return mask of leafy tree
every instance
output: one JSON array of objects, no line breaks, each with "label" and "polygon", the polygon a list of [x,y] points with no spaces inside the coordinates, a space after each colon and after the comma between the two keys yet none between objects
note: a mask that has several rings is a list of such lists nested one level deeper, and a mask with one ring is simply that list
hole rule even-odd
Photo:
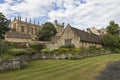
[{"label": "leafy tree", "polygon": [[52,36],[55,36],[56,32],[57,33],[56,29],[52,23],[48,22],[47,22],[42,25],[42,29],[38,32],[38,36],[40,41],[50,41]]},{"label": "leafy tree", "polygon": [[113,49],[118,48],[120,49],[120,37],[115,35],[107,34],[105,35],[103,35],[102,38],[104,46],[109,48],[113,50]]},{"label": "leafy tree", "polygon": [[107,33],[114,35],[119,35],[120,31],[120,29],[119,25],[114,22],[115,21],[110,21],[110,23],[108,27],[107,28]]},{"label": "leafy tree", "polygon": [[120,29],[119,25],[114,22],[115,21],[110,21],[110,24],[107,28],[107,34],[103,35],[102,38],[103,43],[105,47],[110,48],[112,50],[119,49],[120,51],[120,39],[119,32],[120,34]]},{"label": "leafy tree", "polygon": [[8,26],[9,22],[9,20],[7,20],[7,19],[1,12],[0,14],[0,39],[3,38],[4,38],[5,32],[9,30]]}]

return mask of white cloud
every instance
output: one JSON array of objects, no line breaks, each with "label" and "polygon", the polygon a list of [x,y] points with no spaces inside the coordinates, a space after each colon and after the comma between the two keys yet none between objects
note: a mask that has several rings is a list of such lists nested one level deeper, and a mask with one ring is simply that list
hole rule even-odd
[{"label": "white cloud", "polygon": [[105,27],[107,26],[110,20],[114,20],[118,23],[120,24],[120,4],[119,6],[120,0],[86,0],[82,0],[82,2],[81,4],[81,0],[16,0],[18,1],[12,0],[5,0],[5,3],[1,4],[0,5],[0,11],[1,11],[8,17],[12,17],[16,15],[21,15],[23,17],[34,18],[38,18],[42,21],[44,17],[48,17],[48,18],[44,20],[53,22],[56,19],[61,22],[70,23],[72,26],[80,28],[92,27],[94,26],[98,28]]}]

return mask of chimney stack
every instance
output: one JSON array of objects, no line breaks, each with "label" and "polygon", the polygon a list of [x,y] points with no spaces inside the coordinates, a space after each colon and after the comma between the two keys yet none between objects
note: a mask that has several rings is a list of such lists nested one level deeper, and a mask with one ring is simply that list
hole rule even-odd
[{"label": "chimney stack", "polygon": [[64,27],[64,22],[62,22],[62,26]]},{"label": "chimney stack", "polygon": [[57,20],[55,20],[55,25],[57,25]]}]

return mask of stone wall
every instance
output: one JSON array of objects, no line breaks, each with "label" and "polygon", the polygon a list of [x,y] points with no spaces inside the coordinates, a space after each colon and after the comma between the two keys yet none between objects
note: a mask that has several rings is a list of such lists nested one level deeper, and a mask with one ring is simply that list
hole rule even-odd
[{"label": "stone wall", "polygon": [[14,69],[18,69],[22,67],[23,66],[25,66],[23,64],[27,61],[36,60],[51,59],[79,59],[87,57],[94,56],[102,54],[108,54],[112,52],[106,51],[105,53],[95,54],[97,55],[93,54],[89,54],[87,53],[81,54],[77,53],[79,54],[75,53],[77,54],[62,53],[57,54],[49,53],[39,53],[31,55],[22,55],[18,56],[13,59],[5,60],[0,60],[0,71],[9,70]]},{"label": "stone wall", "polygon": [[21,63],[20,59],[16,59],[18,58],[14,59],[4,60],[0,60],[0,71],[2,71],[5,70],[3,71],[7,70],[18,69],[22,67],[22,61]]}]

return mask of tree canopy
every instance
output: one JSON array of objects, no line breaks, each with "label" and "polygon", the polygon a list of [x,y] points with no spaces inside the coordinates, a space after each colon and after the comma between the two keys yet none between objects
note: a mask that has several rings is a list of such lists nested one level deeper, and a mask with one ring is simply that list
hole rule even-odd
[{"label": "tree canopy", "polygon": [[3,38],[4,38],[5,32],[9,30],[8,26],[9,24],[9,20],[7,20],[7,19],[1,12],[0,14],[0,39]]},{"label": "tree canopy", "polygon": [[108,25],[106,29],[107,29],[107,34],[103,35],[102,38],[103,43],[105,47],[110,48],[112,50],[119,49],[120,51],[120,34],[119,36],[120,32],[120,28],[119,25],[114,22],[115,21],[110,21],[109,27]]},{"label": "tree canopy", "polygon": [[42,25],[42,29],[38,32],[38,37],[40,41],[50,41],[52,36],[55,36],[56,32],[57,33],[56,29],[52,23],[48,22],[47,22]]},{"label": "tree canopy", "polygon": [[119,35],[120,31],[120,29],[119,25],[114,22],[115,21],[110,21],[109,26],[107,26],[107,33],[114,35]]}]

